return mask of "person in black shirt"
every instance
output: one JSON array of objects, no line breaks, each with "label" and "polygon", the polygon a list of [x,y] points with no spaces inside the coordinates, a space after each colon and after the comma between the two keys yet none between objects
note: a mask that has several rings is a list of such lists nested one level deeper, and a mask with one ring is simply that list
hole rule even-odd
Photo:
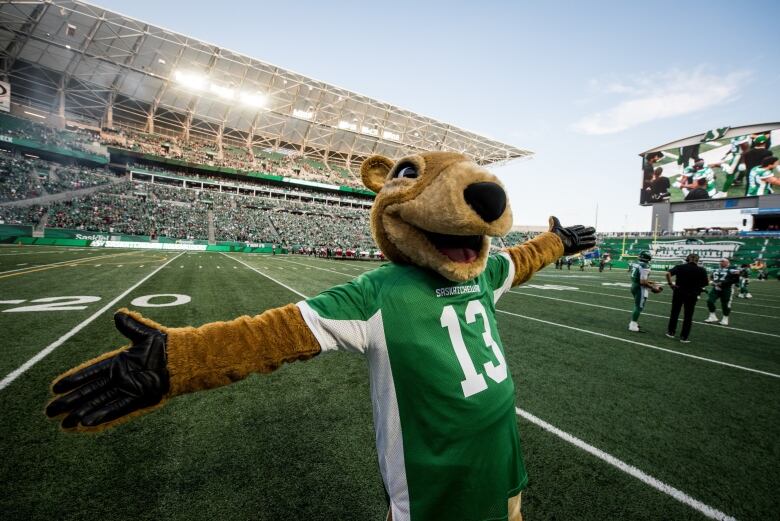
[{"label": "person in black shirt", "polygon": [[[758,135],[753,141],[753,147],[743,154],[743,161],[745,165],[745,170],[740,172],[736,181],[741,181],[745,176],[749,174],[753,167],[761,165],[763,159],[772,155],[767,146],[768,145],[768,141],[765,135]],[[749,185],[750,184],[746,183],[746,195]]]},{"label": "person in black shirt", "polygon": [[654,152],[643,157],[642,165],[643,175],[643,180],[642,191],[640,197],[640,205],[651,201],[649,199],[650,193],[650,186],[653,176],[655,165],[664,155],[660,152]]},{"label": "person in black shirt", "polygon": [[670,197],[669,189],[670,187],[670,180],[662,175],[663,169],[662,167],[656,167],[650,184],[651,202],[659,202]]},{"label": "person in black shirt", "polygon": [[[674,339],[681,309],[684,309],[683,323],[680,338],[681,342],[688,343],[688,339],[691,329],[694,310],[700,293],[709,283],[706,270],[702,267],[698,266],[699,258],[698,254],[689,254],[686,259],[686,263],[677,265],[667,271],[666,276],[667,282],[673,290],[672,306],[666,336]],[[674,275],[675,281],[671,281]]]}]

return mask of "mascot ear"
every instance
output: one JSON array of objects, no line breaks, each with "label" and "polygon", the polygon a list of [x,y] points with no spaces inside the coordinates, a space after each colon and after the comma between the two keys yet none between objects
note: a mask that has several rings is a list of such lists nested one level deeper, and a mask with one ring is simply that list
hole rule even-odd
[{"label": "mascot ear", "polygon": [[365,160],[361,166],[361,176],[363,184],[368,188],[376,193],[380,191],[384,184],[387,176],[394,164],[390,159],[380,155],[374,155]]}]

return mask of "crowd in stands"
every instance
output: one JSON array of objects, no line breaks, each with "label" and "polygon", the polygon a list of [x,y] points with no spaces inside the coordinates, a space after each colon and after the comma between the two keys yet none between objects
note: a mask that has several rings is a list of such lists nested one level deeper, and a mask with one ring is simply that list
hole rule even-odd
[{"label": "crowd in stands", "polygon": [[233,241],[255,243],[275,243],[287,245],[324,245],[366,248],[375,247],[370,236],[367,210],[345,206],[335,206],[313,201],[306,202],[177,187],[164,184],[126,180],[89,195],[51,204],[48,208],[32,207],[21,209],[8,209],[1,214],[5,223],[37,224],[43,213],[48,212],[47,226],[81,230],[100,231],[133,235],[165,236],[183,239],[209,239],[209,209],[213,214],[214,238],[218,241]]},{"label": "crowd in stands", "polygon": [[36,167],[40,164],[36,161],[17,154],[9,153],[0,153],[0,202],[13,201],[37,197],[43,194],[43,187],[41,182],[36,173]]},{"label": "crowd in stands", "polygon": [[340,216],[312,213],[295,213],[288,211],[278,211],[270,214],[269,217],[278,231],[283,244],[298,245],[335,245],[360,249],[376,248],[374,241],[371,237],[367,212],[363,212],[364,215]]},{"label": "crowd in stands", "polygon": [[63,149],[69,149],[94,154],[101,153],[99,147],[99,136],[91,131],[82,129],[58,129],[32,121],[5,114],[0,117],[0,134],[7,136],[30,140],[41,144]]},{"label": "crowd in stands", "polygon": [[224,144],[220,147],[215,142],[202,140],[191,137],[188,141],[176,136],[165,136],[123,129],[115,131],[105,131],[101,133],[101,144],[113,146],[160,157],[180,160],[196,164],[230,168],[240,171],[259,171],[278,175],[331,184],[347,185],[359,188],[363,187],[359,179],[345,168],[333,166],[292,153],[270,152],[266,150],[233,144]]},{"label": "crowd in stands", "polygon": [[[314,192],[310,190],[295,188],[291,185],[283,187],[270,185],[267,181],[250,179],[244,180],[229,179],[215,175],[190,172],[185,173],[168,171],[160,168],[151,169],[144,165],[129,164],[128,169],[139,169],[145,171],[134,175],[137,177],[146,173],[154,174],[158,176],[170,176],[188,181],[200,181],[204,183],[204,189],[217,189],[214,185],[210,186],[206,183],[223,184],[223,189],[233,191],[261,190],[292,198],[303,198],[310,199],[315,197],[331,199],[339,204],[352,204],[364,206],[370,206],[372,200],[365,197],[354,196],[335,191],[328,191]],[[164,178],[158,178],[158,182],[167,182]],[[178,181],[169,181],[178,183]]]},{"label": "crowd in stands", "polygon": [[0,207],[0,224],[11,224],[38,225],[48,208],[38,205],[31,205],[29,206]]},{"label": "crowd in stands", "polygon": [[207,209],[200,205],[183,202],[172,205],[163,192],[159,196],[154,193],[143,196],[134,196],[135,188],[130,182],[122,182],[115,185],[106,190],[83,197],[51,204],[47,226],[82,230],[101,231],[134,235],[164,236],[185,239],[208,239]]},{"label": "crowd in stands", "polygon": [[43,181],[43,187],[49,193],[56,193],[87,188],[107,184],[111,182],[113,174],[104,169],[91,169],[83,167],[58,167],[49,170],[49,174]]},{"label": "crowd in stands", "polygon": [[75,166],[65,166],[39,159],[35,159],[13,152],[0,152],[0,202],[15,201],[37,197],[44,195],[80,189],[109,183],[114,176],[105,169],[90,168]]},{"label": "crowd in stands", "polygon": [[503,246],[510,247],[524,242],[533,238],[541,232],[526,232],[511,231],[507,235],[503,237]]}]

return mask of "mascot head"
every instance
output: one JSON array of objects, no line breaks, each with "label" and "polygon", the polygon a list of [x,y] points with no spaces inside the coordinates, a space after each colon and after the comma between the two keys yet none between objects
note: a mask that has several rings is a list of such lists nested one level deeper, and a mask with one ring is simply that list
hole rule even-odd
[{"label": "mascot head", "polygon": [[373,156],[362,162],[361,173],[363,183],[377,194],[371,213],[371,228],[374,239],[386,257],[394,262],[414,264],[434,270],[449,280],[460,282],[476,277],[484,270],[489,253],[490,237],[506,235],[512,224],[512,214],[503,186],[497,178],[471,161],[464,155],[446,152],[428,152],[406,157],[395,162],[383,156]]}]

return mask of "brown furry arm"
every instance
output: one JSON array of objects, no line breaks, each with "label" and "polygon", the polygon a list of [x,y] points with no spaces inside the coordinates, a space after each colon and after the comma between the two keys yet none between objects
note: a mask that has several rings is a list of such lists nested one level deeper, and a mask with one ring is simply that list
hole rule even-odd
[{"label": "brown furry arm", "polygon": [[99,431],[161,407],[169,398],[182,394],[223,386],[244,378],[253,372],[268,373],[286,362],[311,358],[321,351],[320,345],[306,324],[297,305],[290,305],[266,311],[254,317],[244,316],[228,322],[213,322],[200,327],[168,328],[123,308],[114,317],[118,330],[131,340],[131,344],[88,361],[59,376],[53,383],[51,388],[55,396],[47,405],[45,412],[50,418],[62,417],[62,429],[80,431]]},{"label": "brown furry arm", "polygon": [[510,247],[505,250],[510,256],[514,264],[515,270],[514,278],[512,284],[513,287],[529,280],[534,273],[551,263],[563,254],[564,249],[562,241],[557,234],[549,232],[545,232],[531,240],[516,246]]},{"label": "brown furry arm", "polygon": [[318,342],[304,321],[297,306],[292,304],[269,310],[253,317],[243,316],[227,322],[212,322],[199,327],[164,328],[134,312],[128,312],[133,317],[151,327],[164,330],[168,336],[167,355],[167,366],[170,376],[170,390],[167,397],[223,386],[242,379],[252,373],[270,373],[285,363],[308,359],[319,354],[321,350]]}]

